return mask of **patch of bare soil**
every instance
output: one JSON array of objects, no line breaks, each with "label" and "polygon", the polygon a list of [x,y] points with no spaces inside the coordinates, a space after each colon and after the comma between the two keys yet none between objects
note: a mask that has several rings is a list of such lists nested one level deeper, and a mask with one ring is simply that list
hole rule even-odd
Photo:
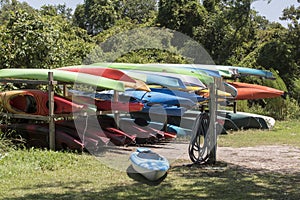
[{"label": "patch of bare soil", "polygon": [[300,173],[300,149],[295,147],[287,146],[257,146],[255,147],[244,147],[240,148],[222,147],[218,147],[217,154],[217,160],[221,161],[238,166],[244,167],[252,170],[271,171],[281,173]]}]

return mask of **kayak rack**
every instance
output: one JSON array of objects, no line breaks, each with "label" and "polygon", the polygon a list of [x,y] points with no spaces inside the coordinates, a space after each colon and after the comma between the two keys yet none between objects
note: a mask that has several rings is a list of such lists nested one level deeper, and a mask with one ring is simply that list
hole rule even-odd
[{"label": "kayak rack", "polygon": [[54,110],[54,89],[53,91],[54,85],[58,85],[58,82],[53,80],[53,72],[48,72],[48,81],[38,80],[34,80],[14,79],[0,79],[0,82],[5,83],[22,83],[36,85],[48,85],[49,112],[49,116],[41,116],[37,115],[35,116],[24,114],[1,113],[1,116],[3,116],[15,118],[38,120],[46,121],[49,122],[49,147],[51,150],[55,150],[55,124],[54,117],[55,119]]},{"label": "kayak rack", "polygon": [[[36,80],[14,79],[0,79],[0,83],[5,83],[3,84],[12,83],[20,84],[43,85],[48,85],[49,112],[48,116],[37,115],[23,114],[16,114],[4,112],[0,112],[0,116],[8,118],[24,119],[45,121],[49,123],[49,147],[52,151],[56,149],[55,144],[55,119],[63,118],[86,117],[93,115],[96,116],[110,114],[114,114],[117,124],[119,121],[119,115],[124,112],[120,111],[96,111],[92,113],[86,112],[87,111],[81,112],[77,112],[69,114],[54,114],[54,85],[63,85],[63,96],[67,96],[68,91],[66,85],[71,83],[53,81],[53,72],[48,72],[48,80]],[[119,96],[117,90],[114,93],[114,101],[118,101]]]}]

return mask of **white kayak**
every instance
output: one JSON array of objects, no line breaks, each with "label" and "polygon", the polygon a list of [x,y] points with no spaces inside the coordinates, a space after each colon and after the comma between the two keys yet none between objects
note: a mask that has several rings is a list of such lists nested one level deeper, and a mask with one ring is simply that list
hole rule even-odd
[{"label": "white kayak", "polygon": [[170,167],[168,160],[164,157],[154,152],[147,148],[137,148],[136,152],[133,152],[130,156],[130,160],[132,164],[133,169],[137,172],[144,176],[146,178],[151,181],[156,181],[163,177],[167,172],[167,171]]}]

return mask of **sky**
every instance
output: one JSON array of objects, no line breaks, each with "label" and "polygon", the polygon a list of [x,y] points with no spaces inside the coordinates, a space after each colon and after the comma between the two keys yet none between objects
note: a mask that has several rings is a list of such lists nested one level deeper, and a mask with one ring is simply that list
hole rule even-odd
[{"label": "sky", "polygon": [[[273,0],[269,3],[268,4],[268,0],[257,0],[252,4],[252,8],[257,11],[258,11],[260,15],[265,16],[269,21],[274,22],[279,22],[286,26],[286,22],[280,21],[279,18],[282,14],[282,10],[287,7],[291,5],[299,6],[300,4],[300,0]],[[63,4],[65,3],[67,7],[71,7],[74,11],[76,7],[76,5],[81,4],[85,1],[83,0],[47,0],[49,1],[43,0],[18,0],[21,1],[26,1],[28,4],[37,9],[46,4],[46,5],[50,4],[54,5],[59,4]]]}]

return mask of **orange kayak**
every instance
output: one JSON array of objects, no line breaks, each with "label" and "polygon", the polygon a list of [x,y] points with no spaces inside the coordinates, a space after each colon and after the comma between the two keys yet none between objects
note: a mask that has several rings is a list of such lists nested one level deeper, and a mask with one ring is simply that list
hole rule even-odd
[{"label": "orange kayak", "polygon": [[253,84],[237,82],[228,82],[228,83],[237,89],[237,96],[234,98],[237,100],[247,100],[256,99],[273,98],[283,96],[285,95],[285,92],[280,90],[265,86]]},{"label": "orange kayak", "polygon": [[[4,109],[11,113],[18,114],[46,115],[50,114],[49,113],[48,104],[48,93],[40,90],[14,90],[12,91],[0,92],[0,101]],[[66,114],[74,112],[78,112],[82,110],[84,106],[75,103],[61,96],[55,95],[54,98],[54,114]]]}]

